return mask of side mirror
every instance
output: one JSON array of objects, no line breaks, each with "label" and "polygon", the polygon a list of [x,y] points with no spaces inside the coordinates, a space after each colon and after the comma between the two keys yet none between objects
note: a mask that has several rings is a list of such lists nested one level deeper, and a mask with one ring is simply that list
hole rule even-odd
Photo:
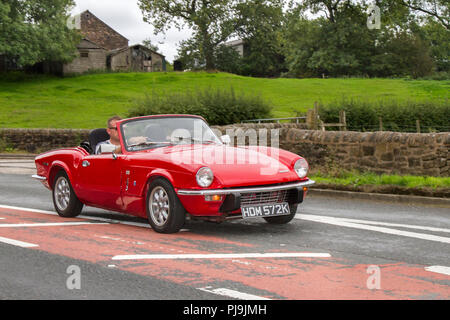
[{"label": "side mirror", "polygon": [[220,139],[224,144],[229,145],[231,143],[231,139],[229,135],[222,135],[220,138]]}]

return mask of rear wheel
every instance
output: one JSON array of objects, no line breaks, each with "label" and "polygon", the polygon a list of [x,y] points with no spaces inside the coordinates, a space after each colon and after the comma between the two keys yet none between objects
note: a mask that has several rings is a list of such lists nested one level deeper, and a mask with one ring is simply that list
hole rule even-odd
[{"label": "rear wheel", "polygon": [[291,214],[287,215],[272,217],[268,217],[264,218],[268,223],[273,224],[284,224],[288,223],[295,217],[297,210],[298,204],[292,204],[294,205],[290,205],[290,213]]},{"label": "rear wheel", "polygon": [[56,175],[54,181],[52,193],[53,195],[53,201],[55,209],[61,217],[75,217],[80,214],[83,207],[83,203],[78,199],[74,192],[67,175],[62,169]]},{"label": "rear wheel", "polygon": [[148,190],[146,202],[147,216],[150,224],[153,230],[160,233],[177,233],[182,227],[184,225],[186,213],[184,208],[178,198],[171,184],[166,180],[162,178],[158,178],[151,183]]}]

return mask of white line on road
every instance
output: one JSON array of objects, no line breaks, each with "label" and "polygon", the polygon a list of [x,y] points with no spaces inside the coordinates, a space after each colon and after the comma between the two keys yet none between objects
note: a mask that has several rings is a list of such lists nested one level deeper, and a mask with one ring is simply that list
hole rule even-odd
[{"label": "white line on road", "polygon": [[311,221],[346,227],[379,232],[383,233],[420,239],[444,243],[450,243],[450,238],[446,237],[420,233],[406,231],[388,228],[375,226],[367,225],[360,223],[356,223],[348,222],[348,219],[338,218],[334,217],[313,215],[301,214],[297,214],[295,218]]},{"label": "white line on road", "polygon": [[430,267],[425,267],[425,270],[428,271],[442,274],[450,276],[450,267],[444,266],[428,266]]},{"label": "white line on road", "polygon": [[29,243],[16,240],[8,238],[0,237],[0,242],[8,244],[25,248],[38,247],[38,245],[36,244]]},{"label": "white line on road", "polygon": [[[79,218],[94,221],[99,221],[116,224],[121,224],[141,227],[148,228],[150,228],[150,225],[145,223],[135,222],[125,221],[119,220],[100,217],[96,217],[81,215],[80,215],[76,217]],[[0,205],[0,208],[16,210],[25,211],[50,215],[58,215],[56,212],[36,209],[27,208],[14,206],[2,205]]]},{"label": "white line on road", "polygon": [[92,225],[107,224],[109,223],[97,222],[99,223],[93,222],[62,222],[60,223],[29,223],[9,224],[0,224],[0,228],[4,228],[31,227],[42,227],[61,226],[71,226],[88,225]]},{"label": "white line on road", "polygon": [[57,213],[55,212],[42,210],[36,209],[27,208],[14,206],[4,205],[0,205],[0,208],[17,210],[24,211],[26,211],[40,213],[53,215],[57,215]]},{"label": "white line on road", "polygon": [[129,260],[152,259],[225,259],[248,258],[291,258],[295,257],[298,258],[327,258],[332,256],[328,253],[310,253],[306,252],[292,253],[291,252],[287,253],[280,252],[278,253],[262,253],[226,254],[151,254],[129,255],[119,255],[112,257],[112,260]]},{"label": "white line on road", "polygon": [[212,287],[206,287],[202,288],[198,288],[199,290],[219,295],[244,300],[271,300],[271,299],[255,295],[244,293],[237,291],[225,288],[222,288],[212,289]]},{"label": "white line on road", "polygon": [[414,229],[422,230],[426,231],[439,232],[450,233],[450,229],[443,228],[429,227],[425,226],[411,225],[392,223],[374,221],[343,218],[337,218],[345,221],[353,223],[357,223],[371,225],[376,225],[385,226],[396,227]]}]

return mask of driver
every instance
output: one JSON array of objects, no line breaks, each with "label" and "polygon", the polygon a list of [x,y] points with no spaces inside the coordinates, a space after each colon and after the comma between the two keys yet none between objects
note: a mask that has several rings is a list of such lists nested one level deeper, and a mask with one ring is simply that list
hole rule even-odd
[{"label": "driver", "polygon": [[121,148],[118,134],[116,124],[117,121],[122,120],[122,118],[118,116],[114,116],[107,120],[107,128],[106,130],[110,137],[110,139],[105,141],[100,142],[96,145],[95,150],[95,154],[99,154],[100,150],[100,145],[105,144],[115,145],[116,147],[115,151],[113,151],[117,154],[121,154],[122,152]]}]

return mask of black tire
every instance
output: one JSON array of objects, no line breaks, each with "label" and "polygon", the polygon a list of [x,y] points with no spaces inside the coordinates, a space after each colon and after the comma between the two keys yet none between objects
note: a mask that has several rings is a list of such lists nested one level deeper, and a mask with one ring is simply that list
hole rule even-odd
[{"label": "black tire", "polygon": [[148,192],[146,198],[146,208],[148,220],[153,230],[159,233],[176,233],[181,229],[185,222],[186,212],[175,192],[171,184],[166,180],[162,178],[158,178],[149,184]]},{"label": "black tire", "polygon": [[291,214],[282,216],[270,217],[264,218],[266,221],[267,222],[271,224],[286,224],[290,222],[295,216],[297,211],[298,204],[292,204],[294,205],[290,205],[290,213]]},{"label": "black tire", "polygon": [[52,193],[53,203],[56,210],[59,216],[64,217],[74,217],[78,216],[81,212],[83,207],[83,203],[79,200],[74,191],[72,187],[69,179],[65,171],[61,170],[56,174],[53,184]]}]

